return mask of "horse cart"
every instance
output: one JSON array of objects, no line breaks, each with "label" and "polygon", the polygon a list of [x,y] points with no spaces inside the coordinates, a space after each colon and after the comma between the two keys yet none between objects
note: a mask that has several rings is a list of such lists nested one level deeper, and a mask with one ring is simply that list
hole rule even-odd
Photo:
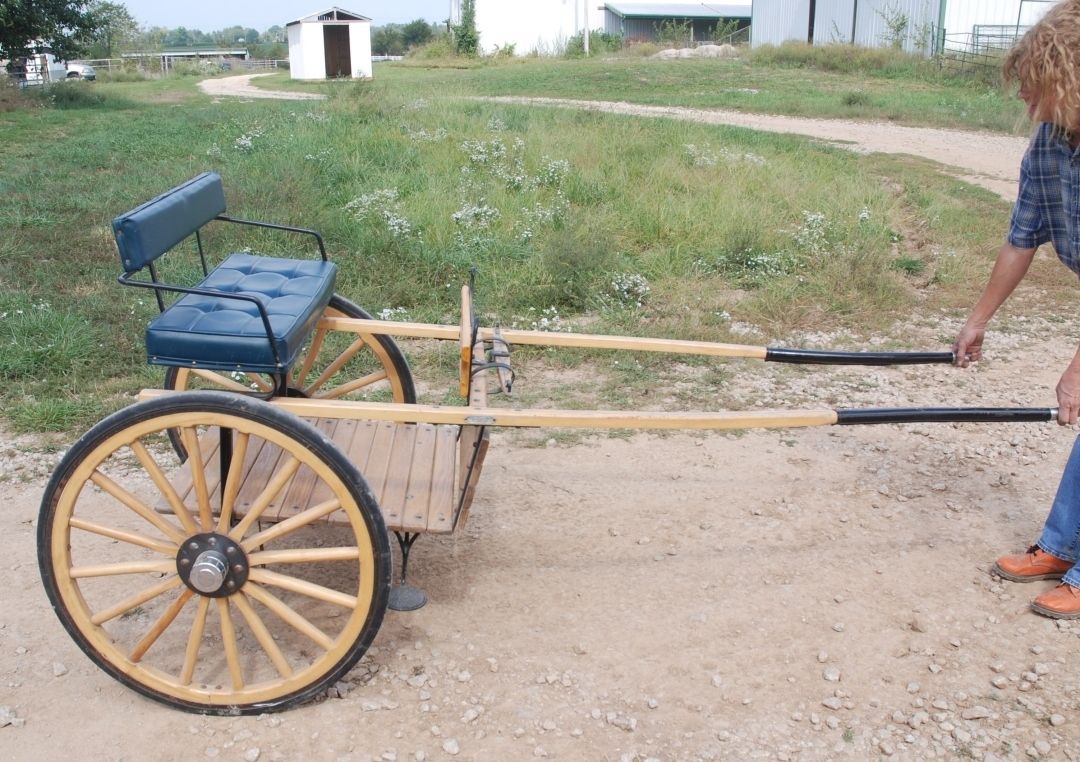
[{"label": "horse cart", "polygon": [[[709,412],[645,412],[524,409],[488,404],[488,394],[512,391],[511,344],[679,353],[800,363],[869,364],[952,362],[952,353],[850,353],[771,348],[703,342],[482,328],[473,312],[471,287],[463,287],[460,324],[440,325],[377,320],[334,292],[335,269],[317,232],[228,217],[220,177],[207,172],[119,217],[112,223],[123,267],[121,283],[153,290],[161,312],[145,329],[149,362],[167,367],[165,390],[144,390],[139,401],[101,421],[72,446],[54,472],[43,497],[38,528],[40,572],[53,608],[76,643],[101,669],[142,694],[176,708],[208,714],[250,714],[283,709],[311,699],[343,676],[371,645],[388,607],[405,610],[423,605],[424,595],[407,584],[408,551],[420,534],[452,532],[466,523],[493,427],[718,429],[923,421],[1047,421],[1057,414],[1053,409],[924,408]],[[459,360],[461,405],[417,405],[413,379],[395,336],[453,342]],[[234,252],[211,269],[199,230],[210,222],[263,226],[310,238],[319,256],[291,259]],[[190,236],[196,240],[202,276],[196,285],[176,285],[162,278],[162,256]],[[400,572],[392,572],[390,531],[398,541]]]}]

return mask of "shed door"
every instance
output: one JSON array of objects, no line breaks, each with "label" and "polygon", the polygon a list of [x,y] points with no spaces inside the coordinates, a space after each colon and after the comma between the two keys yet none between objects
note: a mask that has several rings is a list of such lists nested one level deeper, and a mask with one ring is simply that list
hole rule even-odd
[{"label": "shed door", "polygon": [[324,25],[324,49],[326,74],[327,78],[336,77],[350,77],[352,72],[349,38],[349,29],[347,25]]}]

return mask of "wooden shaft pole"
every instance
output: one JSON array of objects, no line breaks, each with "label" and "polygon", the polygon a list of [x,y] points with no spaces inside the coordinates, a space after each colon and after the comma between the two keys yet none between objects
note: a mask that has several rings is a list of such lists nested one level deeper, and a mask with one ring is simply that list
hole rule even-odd
[{"label": "wooden shaft pole", "polygon": [[[269,403],[302,417],[362,420],[380,420],[442,424],[499,426],[504,427],[555,427],[597,429],[625,428],[630,429],[733,429],[803,427],[836,424],[837,411],[825,409],[785,411],[781,410],[740,412],[692,412],[618,411],[539,409],[518,410],[502,408],[424,405],[323,400],[275,397]],[[180,392],[147,388],[140,393],[140,399],[151,399]]]},{"label": "wooden shaft pole", "polygon": [[[747,358],[765,360],[767,351],[765,347],[697,341],[568,333],[504,329],[500,331],[503,339],[513,345],[553,346],[674,353]],[[332,330],[360,333],[383,334],[401,337],[462,341],[462,328],[444,325],[343,318],[325,318],[318,324]],[[481,327],[477,338],[490,342],[496,335],[494,329]]]}]

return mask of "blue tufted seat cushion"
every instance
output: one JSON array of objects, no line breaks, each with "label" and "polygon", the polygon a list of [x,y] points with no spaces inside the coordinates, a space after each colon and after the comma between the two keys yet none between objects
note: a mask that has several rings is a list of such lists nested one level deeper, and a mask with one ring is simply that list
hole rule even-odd
[{"label": "blue tufted seat cushion", "polygon": [[[187,294],[170,306],[146,327],[147,354],[152,364],[256,372],[279,372],[284,369],[275,365],[274,354],[257,307],[250,301],[192,294]],[[333,294],[337,266],[331,262],[275,258],[235,252],[209,274],[197,287],[229,293],[249,295],[258,299],[267,309],[278,356],[285,368],[291,365]]]}]

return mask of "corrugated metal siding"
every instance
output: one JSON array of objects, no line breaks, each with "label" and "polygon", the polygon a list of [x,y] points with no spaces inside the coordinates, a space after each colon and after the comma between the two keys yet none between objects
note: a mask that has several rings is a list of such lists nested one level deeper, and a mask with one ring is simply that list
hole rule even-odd
[{"label": "corrugated metal siding", "polygon": [[1022,27],[1030,26],[1036,22],[1052,7],[1053,3],[1027,2],[1021,4],[1020,0],[946,0],[946,8],[944,26],[947,34],[971,34],[975,25],[991,25],[1014,26],[1019,22]]},{"label": "corrugated metal siding", "polygon": [[907,26],[902,45],[903,49],[909,52],[927,52],[938,18],[938,0],[860,0],[856,30],[856,44],[871,47],[885,47],[892,44],[892,38],[895,33],[890,27],[890,22],[902,15],[907,17]]},{"label": "corrugated metal siding", "polygon": [[851,43],[852,21],[854,6],[853,0],[817,0],[815,12],[814,44]]},{"label": "corrugated metal siding", "polygon": [[809,25],[809,0],[754,0],[752,6],[751,46],[756,46],[764,44],[778,45],[788,40],[807,40]]}]

